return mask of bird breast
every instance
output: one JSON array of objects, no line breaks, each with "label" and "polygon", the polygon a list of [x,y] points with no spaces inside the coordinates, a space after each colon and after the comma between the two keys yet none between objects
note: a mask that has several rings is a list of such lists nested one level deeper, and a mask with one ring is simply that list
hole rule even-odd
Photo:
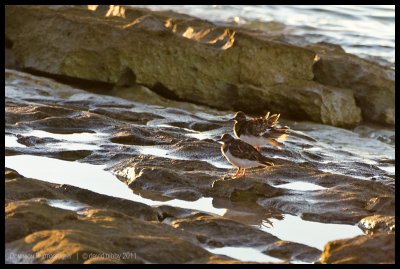
[{"label": "bird breast", "polygon": [[260,162],[244,159],[243,159],[233,156],[229,150],[225,151],[227,152],[222,151],[223,154],[231,164],[237,167],[242,168],[247,168],[256,167],[262,165],[262,164],[258,163]]},{"label": "bird breast", "polygon": [[265,137],[259,136],[245,135],[241,135],[240,138],[243,141],[253,146],[263,146],[267,144],[268,142],[268,141]]}]

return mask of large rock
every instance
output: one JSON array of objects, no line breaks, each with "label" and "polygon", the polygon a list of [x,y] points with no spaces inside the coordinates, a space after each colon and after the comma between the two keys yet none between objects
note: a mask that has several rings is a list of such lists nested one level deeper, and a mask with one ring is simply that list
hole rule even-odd
[{"label": "large rock", "polygon": [[364,119],[381,123],[385,123],[394,125],[395,121],[395,71],[387,66],[386,68],[374,63],[344,52],[343,50],[334,46],[322,43],[323,44],[317,44],[311,47],[318,53],[319,60],[315,63],[314,68],[315,80],[323,84],[343,88],[347,88],[352,90],[358,106],[361,107]]},{"label": "large rock", "polygon": [[321,257],[321,263],[345,264],[343,263],[352,264],[366,264],[389,263],[395,263],[395,234],[390,234],[380,233],[370,236],[363,235],[351,239],[347,239],[332,241],[326,244],[324,251]]},{"label": "large rock", "polygon": [[378,232],[385,232],[394,233],[395,231],[395,216],[374,215],[362,219],[358,224],[359,227],[368,233],[372,234]]},{"label": "large rock", "polygon": [[[168,226],[147,222],[110,210],[90,209],[78,216],[65,209],[58,209],[59,213],[47,205],[37,205],[31,201],[25,215],[19,214],[26,221],[26,214],[35,214],[38,209],[47,219],[54,218],[58,219],[58,214],[73,214],[76,218],[58,223],[46,229],[41,228],[17,240],[10,242],[6,246],[9,252],[7,256],[11,258],[13,254],[23,253],[27,256],[34,257],[31,262],[50,263],[91,263],[90,259],[99,257],[106,258],[109,262],[128,263],[142,263],[146,262],[157,263],[184,263],[192,260],[211,256],[211,254],[199,246],[194,245],[196,239],[186,236],[178,230]],[[13,213],[15,217],[20,207],[16,206],[13,212],[7,212],[8,216]],[[9,220],[15,220],[13,217],[7,216]],[[14,206],[14,203],[9,203]]]},{"label": "large rock", "polygon": [[[158,222],[156,210],[144,204],[94,193],[90,191],[68,186],[62,186],[23,177],[13,170],[6,168],[6,198],[5,210],[6,248],[5,255],[6,263],[156,263],[180,263],[202,261],[206,260],[212,263],[215,258],[222,262],[236,262],[222,257],[216,257],[200,246],[195,236],[180,230]],[[74,201],[85,202],[84,210],[66,209],[59,208],[53,202],[61,199],[65,201]]]},{"label": "large rock", "polygon": [[43,6],[36,7],[6,6],[6,36],[17,66],[50,74],[119,85],[139,83],[168,98],[185,100],[222,109],[243,110],[247,112],[260,113],[273,109],[289,116],[340,126],[355,125],[361,121],[360,110],[357,106],[352,92],[346,89],[323,85],[313,81],[314,76],[313,67],[316,53],[312,50],[283,42],[271,37],[244,29],[219,27],[209,22],[171,12],[152,12],[146,9],[130,8],[115,6],[106,7],[102,6],[92,10],[81,7],[60,7],[54,8]]}]

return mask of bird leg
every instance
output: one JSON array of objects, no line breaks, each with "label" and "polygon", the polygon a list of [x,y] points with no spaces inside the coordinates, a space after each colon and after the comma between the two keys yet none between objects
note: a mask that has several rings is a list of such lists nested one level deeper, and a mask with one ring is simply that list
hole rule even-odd
[{"label": "bird leg", "polygon": [[242,168],[238,168],[236,174],[232,175],[233,174],[229,174],[229,176],[234,177],[236,177],[239,173],[241,169]]},{"label": "bird leg", "polygon": [[242,176],[245,176],[246,174],[246,169],[244,167]]}]

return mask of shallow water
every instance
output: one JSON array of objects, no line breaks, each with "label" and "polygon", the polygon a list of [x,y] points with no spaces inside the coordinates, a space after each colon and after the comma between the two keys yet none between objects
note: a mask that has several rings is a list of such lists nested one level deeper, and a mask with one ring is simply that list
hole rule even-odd
[{"label": "shallow water", "polygon": [[212,253],[220,255],[225,255],[232,258],[242,261],[249,262],[282,262],[282,260],[272,257],[262,253],[263,252],[255,248],[237,247],[227,247],[215,248],[203,247],[207,250]]},{"label": "shallow water", "polygon": [[70,200],[51,199],[47,199],[47,204],[53,207],[54,207],[68,210],[78,212],[87,207],[90,207],[87,205],[76,201]]},{"label": "shallow water", "polygon": [[[167,133],[177,133],[186,144],[143,146],[109,142],[115,133],[113,128],[95,130],[110,132],[106,134],[99,133],[83,133],[55,134],[38,130],[28,131],[36,125],[6,125],[5,143],[10,155],[5,157],[6,167],[14,169],[24,176],[55,183],[71,185],[110,196],[122,198],[154,206],[167,205],[206,212],[249,225],[274,235],[283,240],[301,243],[321,249],[327,241],[351,237],[362,234],[361,230],[354,225],[331,224],[306,221],[297,216],[285,215],[276,216],[267,212],[268,217],[264,217],[265,209],[255,212],[251,206],[234,204],[231,200],[225,204],[217,199],[203,197],[193,202],[170,198],[156,193],[152,196],[145,192],[141,192],[144,197],[134,192],[126,185],[105,169],[109,169],[113,161],[119,161],[141,154],[181,160],[204,161],[216,167],[225,169],[224,173],[233,168],[221,155],[217,145],[211,145],[212,152],[202,149],[184,147],[196,139],[214,139],[223,132],[231,132],[231,127],[224,123],[233,116],[229,114],[216,116],[220,114],[195,113],[173,108],[152,107],[137,103],[131,108],[132,103],[126,100],[127,111],[144,112],[162,117],[147,121],[145,128],[163,132],[168,128]],[[261,151],[267,156],[287,161],[294,165],[307,162],[318,167],[318,171],[326,171],[330,173],[351,174],[353,178],[368,179],[381,173],[394,174],[394,130],[374,128],[352,131],[314,123],[289,121],[282,119],[282,124],[288,125],[297,133],[302,134],[303,138],[292,136],[288,138],[286,146],[278,150],[268,146]],[[308,182],[296,181],[288,176],[281,179],[267,181],[276,187],[293,190],[289,192],[302,201],[313,195],[307,192],[322,192],[327,188]],[[101,165],[65,161],[36,155],[47,154],[49,147],[54,154],[60,148],[69,150],[84,149],[102,149],[82,161]],[[225,247],[211,250],[215,253],[220,252],[239,260],[254,261],[270,261],[271,257],[263,254],[260,249],[248,248]],[[17,134],[42,138],[51,138],[31,147],[27,147],[17,142]],[[35,98],[40,99],[40,93],[30,95],[27,91],[14,91],[6,90],[6,97],[21,100]],[[49,205],[70,210],[79,210],[80,206],[71,201],[51,200]],[[217,123],[216,128],[209,131],[200,132],[190,129],[191,123]],[[86,97],[102,99],[102,96],[86,93]],[[82,99],[83,94],[78,92],[74,100]],[[118,104],[113,97],[109,97],[108,102]],[[144,125],[131,124],[139,128]],[[376,171],[367,166],[377,167]],[[186,127],[177,127],[172,124],[181,125]],[[115,159],[113,154],[118,150]],[[308,181],[308,177],[300,180]],[[240,215],[242,208],[245,213]],[[323,182],[317,183],[325,186]],[[119,128],[123,129],[122,123]]]},{"label": "shallow water", "polygon": [[355,225],[333,224],[322,223],[303,220],[299,217],[287,214],[283,214],[283,220],[272,220],[272,228],[270,223],[265,223],[265,225],[261,225],[260,229],[276,236],[280,239],[304,244],[323,250],[325,244],[329,241],[340,239],[349,238],[364,234],[362,230]]},{"label": "shallow water", "polygon": [[395,61],[395,6],[373,5],[262,5],[174,5],[166,6],[142,5],[153,10],[172,10],[216,22],[229,23],[270,32],[279,31],[289,34],[304,36],[308,42],[319,42],[323,41],[340,45],[348,52],[364,57],[369,55],[380,57],[392,63]]},{"label": "shallow water", "polygon": [[[21,175],[53,183],[62,184],[67,184],[110,196],[122,198],[146,204],[152,206],[166,205],[202,211],[208,213],[222,216],[227,212],[227,208],[217,208],[213,206],[213,198],[209,198],[203,197],[193,202],[176,199],[165,201],[157,201],[145,198],[133,193],[126,184],[118,180],[115,176],[108,172],[103,170],[105,166],[66,161],[51,158],[29,155],[5,156],[5,166],[18,171]],[[265,221],[262,225],[255,227],[274,235],[283,240],[296,242],[315,247],[322,250],[325,243],[332,240],[356,236],[364,233],[357,226],[337,224],[329,224],[307,221],[303,220],[299,217],[285,214],[283,220],[274,219],[271,224]],[[213,249],[213,253],[217,253],[225,254],[240,260],[251,258],[249,261],[272,261],[269,256],[263,254],[258,250],[249,248],[249,249],[233,248]],[[78,210],[84,207],[84,204],[60,200],[51,200],[49,205],[70,210]],[[316,185],[300,183],[300,186],[295,184],[290,183],[285,185],[293,184],[291,188],[304,188],[304,186],[315,188]],[[244,255],[248,252],[250,256]]]},{"label": "shallow water", "polygon": [[13,135],[5,135],[5,145],[8,147],[21,147],[26,148],[26,146],[22,144],[21,144],[17,141],[17,137]]},{"label": "shallow water", "polygon": [[66,184],[89,190],[98,193],[143,203],[152,206],[167,205],[203,211],[211,214],[222,215],[225,213],[225,209],[214,208],[212,204],[212,198],[201,198],[193,202],[175,199],[168,201],[156,201],[144,198],[139,195],[133,193],[131,189],[109,172],[104,171],[105,166],[101,165],[94,165],[76,162],[65,161],[52,158],[42,157],[30,155],[19,155],[15,156],[5,156],[5,166],[15,170],[24,176],[34,178],[52,183],[61,184]]},{"label": "shallow water", "polygon": [[[135,146],[134,148],[138,150],[138,152],[145,155],[149,155],[168,158],[172,159],[181,160],[188,160],[193,159],[183,155],[175,154],[171,154],[170,151],[174,149],[172,147],[164,146]],[[232,165],[227,162],[224,158],[213,159],[207,156],[204,157],[196,160],[204,161],[218,168],[229,169],[233,169]]]},{"label": "shallow water", "polygon": [[290,182],[292,183],[288,183],[280,185],[276,185],[273,187],[276,187],[293,190],[304,191],[311,191],[322,190],[327,189],[327,188],[310,183],[304,182]]},{"label": "shallow water", "polygon": [[[79,133],[63,134],[59,134],[48,132],[41,130],[31,130],[31,131],[19,133],[26,137],[31,136],[39,138],[52,138],[60,141],[55,142],[45,143],[47,148],[57,149],[78,150],[98,150],[102,148],[94,143],[99,141],[109,135],[101,133],[84,133],[86,132]],[[10,135],[5,135],[5,145],[8,147],[27,147],[17,141],[17,137]]]},{"label": "shallow water", "polygon": [[103,137],[108,137],[108,134],[96,133],[87,133],[83,132],[81,133],[61,134],[57,134],[40,130],[32,130],[32,131],[25,133],[22,134],[25,136],[33,136],[41,138],[46,138],[46,137],[73,142],[91,142],[100,140]]}]

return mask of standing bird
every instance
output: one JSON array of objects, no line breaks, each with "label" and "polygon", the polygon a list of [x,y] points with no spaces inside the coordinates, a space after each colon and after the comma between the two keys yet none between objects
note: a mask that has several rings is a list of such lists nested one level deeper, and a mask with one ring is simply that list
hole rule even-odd
[{"label": "standing bird", "polygon": [[260,147],[265,145],[270,144],[279,148],[284,145],[277,140],[285,140],[289,134],[289,126],[277,127],[278,121],[280,114],[274,114],[272,115],[268,112],[265,117],[253,118],[248,120],[244,112],[238,111],[233,119],[235,122],[233,129],[236,137],[252,145],[258,150],[260,150]]},{"label": "standing bird", "polygon": [[235,138],[228,134],[223,134],[219,140],[216,141],[222,142],[221,151],[222,153],[231,164],[238,168],[236,174],[230,176],[235,176],[239,175],[241,169],[243,168],[243,172],[242,176],[246,175],[246,168],[261,166],[273,166],[274,164],[268,158],[264,156],[259,152],[252,146],[242,141]]}]

